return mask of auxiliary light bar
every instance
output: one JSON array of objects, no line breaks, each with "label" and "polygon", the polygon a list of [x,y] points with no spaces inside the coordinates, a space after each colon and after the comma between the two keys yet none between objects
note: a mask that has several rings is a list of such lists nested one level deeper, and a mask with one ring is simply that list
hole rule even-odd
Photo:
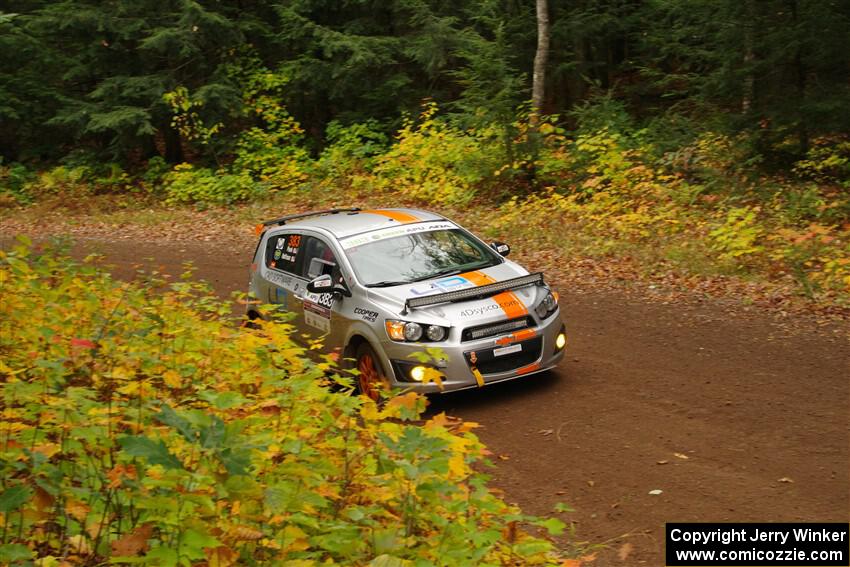
[{"label": "auxiliary light bar", "polygon": [[543,273],[536,273],[486,285],[421,297],[407,298],[403,315],[410,309],[448,302],[454,302],[472,298],[488,296],[504,291],[532,285],[544,285]]}]

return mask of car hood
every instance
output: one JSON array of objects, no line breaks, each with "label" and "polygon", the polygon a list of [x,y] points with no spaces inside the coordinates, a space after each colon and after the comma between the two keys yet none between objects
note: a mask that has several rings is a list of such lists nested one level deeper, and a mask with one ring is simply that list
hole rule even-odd
[{"label": "car hood", "polygon": [[417,322],[449,325],[460,323],[480,324],[519,317],[529,313],[545,294],[545,289],[539,286],[528,286],[482,298],[477,298],[410,309],[403,315],[406,299],[460,290],[512,279],[529,274],[523,267],[509,261],[484,269],[415,283],[385,288],[367,288],[370,300],[381,306],[387,311],[397,314],[402,319]]}]

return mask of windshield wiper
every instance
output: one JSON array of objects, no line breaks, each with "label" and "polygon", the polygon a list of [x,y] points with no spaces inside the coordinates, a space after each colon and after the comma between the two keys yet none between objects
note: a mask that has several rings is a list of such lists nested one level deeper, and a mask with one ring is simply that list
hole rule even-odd
[{"label": "windshield wiper", "polygon": [[448,269],[427,275],[412,279],[410,282],[418,282],[427,280],[439,277],[450,276],[460,274],[463,270],[452,268],[453,269]]},{"label": "windshield wiper", "polygon": [[407,281],[382,281],[374,283],[364,285],[369,288],[375,287],[377,288],[380,287],[389,287],[403,285],[411,283]]}]

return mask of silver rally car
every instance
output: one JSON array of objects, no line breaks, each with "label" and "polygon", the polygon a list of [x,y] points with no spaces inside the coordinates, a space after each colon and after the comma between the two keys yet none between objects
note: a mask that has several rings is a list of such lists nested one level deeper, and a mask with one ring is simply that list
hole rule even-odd
[{"label": "silver rally car", "polygon": [[[357,366],[360,391],[375,398],[379,385],[429,394],[477,387],[530,375],[554,367],[563,356],[566,337],[556,298],[539,273],[533,274],[506,258],[511,248],[500,242],[487,244],[447,218],[429,212],[406,209],[361,210],[353,208],[290,215],[264,223],[251,268],[249,293],[261,303],[270,303],[295,315],[292,323],[302,331],[322,338],[326,352],[338,352]],[[410,355],[437,346],[446,356],[425,364]],[[443,374],[442,388],[430,380],[429,367]],[[249,305],[248,318],[259,318],[258,312]]]}]

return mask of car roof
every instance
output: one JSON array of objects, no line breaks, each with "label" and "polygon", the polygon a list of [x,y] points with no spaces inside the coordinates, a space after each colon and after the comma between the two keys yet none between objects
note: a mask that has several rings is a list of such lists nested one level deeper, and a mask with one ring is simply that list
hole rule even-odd
[{"label": "car roof", "polygon": [[284,226],[294,228],[314,228],[323,229],[331,233],[338,239],[378,229],[420,222],[446,220],[445,218],[437,214],[421,210],[402,208],[390,208],[387,209],[350,210],[327,214],[317,213],[317,215],[286,222]]}]

